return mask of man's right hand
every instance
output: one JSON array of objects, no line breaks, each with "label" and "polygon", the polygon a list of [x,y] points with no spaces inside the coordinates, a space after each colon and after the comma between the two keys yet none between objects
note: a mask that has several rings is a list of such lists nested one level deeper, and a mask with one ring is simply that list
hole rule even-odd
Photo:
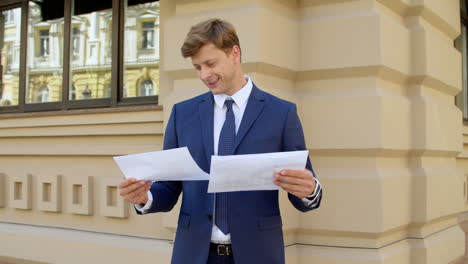
[{"label": "man's right hand", "polygon": [[148,195],[147,193],[151,187],[153,181],[137,180],[134,178],[126,179],[119,184],[120,196],[125,200],[133,204],[140,204],[145,205],[148,200]]}]

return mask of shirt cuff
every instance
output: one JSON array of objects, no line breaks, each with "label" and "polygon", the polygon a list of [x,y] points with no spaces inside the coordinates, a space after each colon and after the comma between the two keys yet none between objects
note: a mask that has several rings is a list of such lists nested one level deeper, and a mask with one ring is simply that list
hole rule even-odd
[{"label": "shirt cuff", "polygon": [[311,207],[312,206],[317,202],[317,198],[320,196],[321,188],[322,190],[321,184],[317,178],[314,178],[315,182],[316,180],[316,185],[313,193],[310,195],[304,198],[302,198],[303,203],[307,206]]},{"label": "shirt cuff", "polygon": [[147,213],[148,211],[151,207],[153,202],[153,197],[151,191],[148,191],[148,199],[147,203],[143,206],[140,204],[134,204],[135,209],[142,213],[143,214]]}]

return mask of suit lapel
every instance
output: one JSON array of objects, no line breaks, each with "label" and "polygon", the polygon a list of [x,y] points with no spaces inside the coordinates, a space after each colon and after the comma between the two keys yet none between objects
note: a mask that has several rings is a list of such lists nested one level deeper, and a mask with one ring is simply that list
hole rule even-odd
[{"label": "suit lapel", "polygon": [[211,92],[207,92],[199,104],[199,114],[200,120],[205,153],[209,166],[211,162],[211,157],[214,153],[213,127],[214,110],[213,99]]},{"label": "suit lapel", "polygon": [[262,111],[264,107],[264,97],[261,91],[253,84],[252,90],[248,100],[246,108],[238,131],[236,137],[233,150],[233,153],[235,153],[237,148],[246,134],[249,130]]}]

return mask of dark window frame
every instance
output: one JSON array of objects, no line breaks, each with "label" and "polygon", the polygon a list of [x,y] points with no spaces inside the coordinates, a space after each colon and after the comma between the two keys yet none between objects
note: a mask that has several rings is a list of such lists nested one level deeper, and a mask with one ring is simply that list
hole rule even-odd
[{"label": "dark window frame", "polygon": [[18,105],[8,106],[0,106],[0,114],[7,113],[16,113],[65,110],[78,109],[103,108],[123,107],[145,105],[158,105],[159,96],[125,97],[123,89],[124,67],[124,30],[125,18],[126,0],[112,0],[112,38],[111,89],[111,98],[106,98],[71,100],[70,95],[70,89],[73,84],[70,81],[70,65],[73,59],[73,52],[71,49],[72,35],[72,5],[74,0],[64,0],[64,29],[63,52],[62,93],[61,101],[57,102],[39,103],[26,103],[26,68],[27,34],[29,10],[29,4],[30,0],[3,0],[0,4],[0,11],[9,10],[15,8],[21,8],[21,24],[19,84],[19,88]]}]

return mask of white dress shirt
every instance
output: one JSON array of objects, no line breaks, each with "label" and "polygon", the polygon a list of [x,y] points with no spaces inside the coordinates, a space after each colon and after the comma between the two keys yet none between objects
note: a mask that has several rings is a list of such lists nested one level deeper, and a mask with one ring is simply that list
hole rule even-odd
[{"label": "white dress shirt", "polygon": [[[250,77],[246,75],[245,78],[248,82],[241,89],[231,96],[220,94],[214,95],[214,122],[213,126],[214,148],[214,155],[217,155],[218,151],[218,146],[220,133],[225,120],[225,117],[227,108],[224,104],[225,101],[229,96],[234,102],[232,106],[235,119],[236,134],[237,133],[245,111],[248,99],[252,90],[253,85]],[[225,235],[215,224],[214,218],[211,239],[212,242],[224,244],[231,242],[230,234]],[[321,191],[320,182],[316,179],[315,179],[317,183],[313,194],[307,198],[302,199],[307,206],[313,206],[318,202],[316,198]],[[144,214],[150,209],[153,201],[152,193],[149,190],[148,195],[148,202],[143,206],[136,204],[135,208]],[[213,211],[213,217],[215,214]]]}]

